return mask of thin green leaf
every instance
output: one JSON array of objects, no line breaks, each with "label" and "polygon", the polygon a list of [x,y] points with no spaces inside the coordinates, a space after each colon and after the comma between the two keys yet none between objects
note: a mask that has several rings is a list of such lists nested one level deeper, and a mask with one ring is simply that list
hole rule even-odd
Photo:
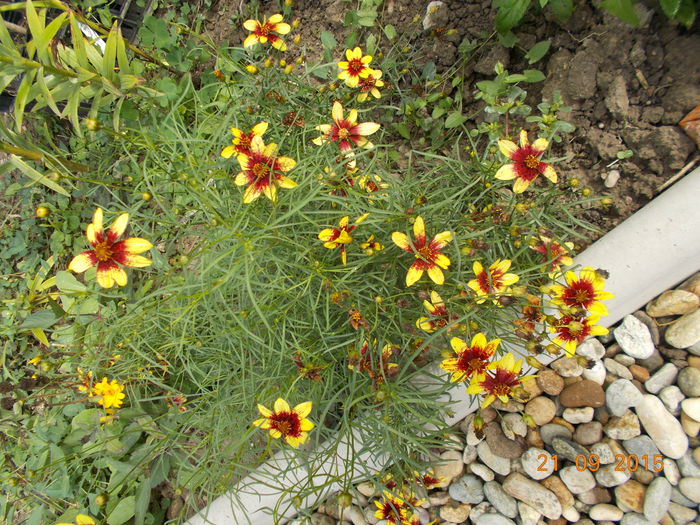
[{"label": "thin green leaf", "polygon": [[135,503],[135,508],[134,525],[144,525],[147,512],[151,497],[151,489],[150,478],[147,479],[141,482],[136,490]]},{"label": "thin green leaf", "polygon": [[7,28],[4,23],[0,25],[0,42],[5,46],[10,49],[15,49],[16,51],[16,46]]},{"label": "thin green leaf", "polygon": [[27,21],[33,40],[27,44],[26,48],[27,54],[29,59],[33,59],[36,49],[36,39],[44,32],[44,26],[33,4],[32,0],[27,0],[25,12]]},{"label": "thin green leaf", "polygon": [[102,65],[102,74],[107,78],[111,80],[115,80],[115,72],[114,70],[116,63],[118,32],[117,22],[115,21],[113,24],[108,36],[106,43]]},{"label": "thin green leaf", "polygon": [[71,28],[72,46],[80,66],[84,68],[89,68],[89,62],[87,56],[85,43],[85,39],[78,25],[73,13],[71,12],[69,16],[70,28]]},{"label": "thin green leaf", "polygon": [[77,135],[82,138],[83,135],[78,114],[79,106],[82,99],[81,90],[80,86],[76,86],[75,88],[68,98],[68,101],[64,109],[62,116],[68,118],[71,122]]},{"label": "thin green leaf", "polygon": [[34,37],[35,42],[37,49],[37,54],[41,61],[47,64],[51,63],[50,44],[53,39],[64,24],[67,14],[64,12],[57,16],[44,30],[41,34]]},{"label": "thin green leaf", "polygon": [[15,96],[14,113],[15,111],[15,119],[18,133],[22,131],[22,126],[24,113],[24,109],[27,103],[31,101],[29,96],[32,85],[37,72],[37,70],[32,69],[25,73]]},{"label": "thin green leaf", "polygon": [[47,86],[44,78],[43,71],[43,67],[37,70],[36,78],[36,82],[44,98],[44,101],[51,109],[56,115],[60,116],[61,112],[57,106],[52,95]]},{"label": "thin green leaf", "polygon": [[41,184],[58,193],[66,196],[70,196],[70,193],[57,183],[51,180],[30,166],[17,156],[13,154],[10,157],[10,162],[25,175],[31,179]]},{"label": "thin green leaf", "polygon": [[126,52],[126,48],[125,41],[122,34],[120,29],[117,28],[118,35],[117,42],[117,61],[119,68],[120,73],[125,74],[130,74],[132,73],[128,58]]}]

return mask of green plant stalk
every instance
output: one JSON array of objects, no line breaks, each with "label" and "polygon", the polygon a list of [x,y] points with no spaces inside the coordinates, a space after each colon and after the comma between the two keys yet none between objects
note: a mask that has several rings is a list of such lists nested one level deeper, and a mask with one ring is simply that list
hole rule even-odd
[{"label": "green plant stalk", "polygon": [[[23,148],[17,147],[0,141],[0,151],[10,154],[18,155],[27,159],[40,162],[46,164],[47,160],[46,156],[40,153]],[[57,161],[67,167],[67,168],[82,172],[95,171],[92,167],[84,164],[76,163],[66,160]]]}]

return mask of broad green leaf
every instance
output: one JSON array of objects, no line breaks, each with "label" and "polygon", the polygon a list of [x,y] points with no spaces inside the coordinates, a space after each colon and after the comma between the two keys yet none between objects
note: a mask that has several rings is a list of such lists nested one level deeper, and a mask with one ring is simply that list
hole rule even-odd
[{"label": "broad green leaf", "polygon": [[134,525],[144,525],[151,497],[151,486],[150,479],[148,478],[139,484],[136,490],[135,501],[135,506]]},{"label": "broad green leaf", "polygon": [[546,40],[537,43],[529,50],[526,56],[530,65],[542,59],[548,51],[551,45],[551,40]]},{"label": "broad green leaf", "polygon": [[66,20],[67,14],[64,12],[55,18],[43,31],[40,35],[33,36],[37,50],[37,55],[43,63],[51,63],[50,52],[50,43],[57,33],[61,28]]},{"label": "broad green leaf", "polygon": [[9,32],[5,24],[0,24],[0,43],[8,48],[2,51],[7,53],[7,49],[13,50],[13,54],[17,53],[16,45]]},{"label": "broad green leaf", "polygon": [[662,9],[666,16],[670,18],[674,18],[678,12],[681,5],[681,0],[659,0],[659,3]]},{"label": "broad green leaf", "polygon": [[44,32],[44,26],[33,4],[32,0],[27,0],[25,13],[30,32],[33,38],[33,40],[27,44],[26,48],[27,54],[29,59],[33,59],[36,51],[36,39]]},{"label": "broad green leaf", "polygon": [[549,4],[553,12],[558,19],[563,22],[567,21],[573,13],[574,6],[573,5],[573,0],[550,0]]},{"label": "broad green leaf", "polygon": [[130,74],[132,73],[128,58],[126,54],[126,44],[120,29],[117,28],[118,33],[117,34],[117,64],[118,64],[120,73],[125,74]]},{"label": "broad green leaf", "polygon": [[73,430],[94,430],[99,428],[100,418],[102,413],[100,409],[96,408],[91,408],[80,411],[72,420],[71,425]]},{"label": "broad green leaf", "polygon": [[25,319],[19,330],[44,329],[50,328],[59,318],[49,309],[45,309],[33,313]]},{"label": "broad green leaf", "polygon": [[409,138],[410,140],[410,132],[406,124],[402,122],[401,122],[395,125],[395,127],[396,131],[404,138],[408,140]]},{"label": "broad green leaf", "polygon": [[525,77],[525,81],[532,83],[544,81],[546,77],[542,72],[538,70],[528,69],[523,72]]},{"label": "broad green leaf", "polygon": [[396,29],[395,29],[393,25],[389,24],[384,27],[385,36],[386,35],[389,40],[393,40],[397,35]]},{"label": "broad green leaf", "polygon": [[511,31],[508,31],[504,34],[498,33],[497,35],[499,43],[503,46],[509,48],[513,48],[517,44],[519,40],[517,36]]},{"label": "broad green leaf", "polygon": [[499,3],[495,24],[497,29],[500,33],[504,34],[516,26],[523,18],[530,4],[530,0],[506,0]]},{"label": "broad green leaf", "polygon": [[322,31],[320,37],[321,43],[326,51],[332,51],[338,45],[332,33],[326,31]]},{"label": "broad green leaf", "polygon": [[61,186],[36,170],[15,155],[10,155],[10,162],[26,176],[60,194],[70,197],[70,193]]},{"label": "broad green leaf", "polygon": [[135,513],[135,507],[136,501],[134,496],[129,496],[121,500],[112,511],[107,518],[107,525],[121,525],[131,519]]},{"label": "broad green leaf", "polygon": [[603,0],[600,5],[610,13],[633,26],[639,26],[640,22],[637,14],[634,8],[633,0]]},{"label": "broad green leaf", "polygon": [[61,292],[70,293],[82,293],[86,291],[87,287],[76,279],[76,278],[72,273],[65,271],[58,271],[56,274],[56,285]]},{"label": "broad green leaf", "polygon": [[370,34],[366,42],[366,54],[370,55],[374,55],[376,50],[377,41],[377,37],[373,34]]},{"label": "broad green leaf", "polygon": [[115,72],[114,70],[116,63],[118,30],[116,20],[113,24],[108,36],[106,43],[102,65],[102,72],[103,76],[110,80],[115,79]]},{"label": "broad green leaf", "polygon": [[78,113],[81,100],[82,100],[81,90],[80,86],[75,86],[73,92],[69,95],[68,100],[63,112],[62,116],[67,117],[71,122],[77,135],[82,138],[83,134]]},{"label": "broad green leaf", "polygon": [[695,3],[697,0],[682,0],[678,11],[676,15],[676,19],[681,23],[689,30],[692,26],[696,18],[698,7]]},{"label": "broad green leaf", "polygon": [[36,328],[32,329],[31,328],[31,332],[38,341],[47,347],[51,346],[50,345],[49,341],[44,331],[40,329]]},{"label": "broad green leaf", "polygon": [[444,125],[446,129],[451,129],[459,126],[464,123],[467,119],[467,117],[463,115],[459,111],[455,111],[450,113],[446,119]]}]

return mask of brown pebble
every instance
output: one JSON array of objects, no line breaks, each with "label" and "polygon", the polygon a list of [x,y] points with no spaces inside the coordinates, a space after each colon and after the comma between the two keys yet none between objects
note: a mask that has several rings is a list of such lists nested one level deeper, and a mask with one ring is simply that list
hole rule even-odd
[{"label": "brown pebble", "polygon": [[535,429],[528,428],[526,436],[526,442],[528,446],[540,448],[544,448],[546,446],[542,440],[539,430]]},{"label": "brown pebble", "polygon": [[569,431],[573,433],[575,431],[575,427],[572,424],[560,417],[554,417],[551,422],[552,423],[560,425],[566,427]]},{"label": "brown pebble", "polygon": [[549,423],[555,415],[556,411],[556,405],[552,400],[545,396],[540,396],[528,401],[525,407],[525,412],[531,416],[536,424],[540,426]]},{"label": "brown pebble", "polygon": [[554,493],[564,509],[574,505],[574,496],[558,476],[552,475],[540,481],[540,484]]},{"label": "brown pebble", "polygon": [[549,525],[565,525],[568,523],[566,519],[564,517],[560,517],[556,519],[547,519],[546,522]]},{"label": "brown pebble", "polygon": [[605,399],[605,394],[603,388],[596,382],[589,380],[582,380],[580,382],[566,386],[560,395],[559,399],[561,404],[565,407],[570,408],[585,407],[589,406],[594,408],[603,406]]},{"label": "brown pebble", "polygon": [[534,399],[541,395],[543,391],[536,380],[530,380],[522,383],[522,390],[523,394],[520,398],[525,401]]},{"label": "brown pebble", "polygon": [[686,360],[682,359],[670,359],[670,362],[680,369],[688,367],[688,363]]},{"label": "brown pebble", "polygon": [[617,505],[624,511],[629,510],[639,513],[643,513],[644,500],[646,492],[646,487],[637,481],[633,480],[630,480],[619,486],[615,487],[614,491]]},{"label": "brown pebble", "polygon": [[611,358],[611,359],[616,355],[621,352],[621,348],[618,343],[613,343],[613,344],[606,348],[606,352],[604,356],[604,357]]},{"label": "brown pebble", "polygon": [[486,424],[487,423],[488,423],[496,419],[496,418],[498,414],[496,410],[491,407],[481,410],[480,414]]},{"label": "brown pebble", "polygon": [[580,376],[573,376],[575,377],[571,377],[563,378],[564,383],[565,387],[569,385],[577,383],[582,381],[584,379]]},{"label": "brown pebble", "polygon": [[645,485],[649,485],[654,478],[655,477],[653,473],[649,471],[644,469],[640,466],[637,470],[634,471],[634,476],[635,480]]},{"label": "brown pebble", "polygon": [[595,487],[589,491],[584,493],[577,496],[580,501],[585,504],[590,505],[594,505],[600,503],[610,503],[612,499],[610,492],[606,489],[602,487]]},{"label": "brown pebble", "polygon": [[544,369],[539,371],[536,380],[537,383],[544,393],[551,395],[556,395],[560,394],[564,387],[564,379],[561,377],[554,371],[550,369]]},{"label": "brown pebble", "polygon": [[696,356],[692,355],[688,357],[688,362],[689,366],[699,369],[700,369],[700,356]]},{"label": "brown pebble", "polygon": [[646,389],[641,382],[635,379],[634,379],[630,382],[641,392],[639,393],[645,394],[647,393]]},{"label": "brown pebble", "polygon": [[595,408],[594,413],[594,418],[599,421],[604,425],[609,421],[610,415],[608,411],[606,406]]},{"label": "brown pebble", "polygon": [[659,522],[659,525],[675,525],[675,521],[670,517],[668,513],[666,513],[661,519]]},{"label": "brown pebble", "polygon": [[645,368],[637,364],[629,365],[629,369],[632,374],[634,379],[643,383],[644,382],[649,379],[650,375],[649,371]]},{"label": "brown pebble", "polygon": [[578,425],[574,433],[573,438],[575,441],[582,445],[591,445],[600,441],[602,437],[603,427],[601,423],[597,421],[593,421],[588,423]]},{"label": "brown pebble", "polygon": [[485,425],[484,430],[485,438],[491,450],[496,451],[497,455],[504,458],[513,459],[520,457],[525,450],[525,446],[522,442],[520,437],[516,440],[508,439],[503,432],[500,423],[493,421]]},{"label": "brown pebble", "polygon": [[688,352],[684,350],[679,349],[675,349],[662,346],[661,345],[658,349],[660,353],[668,359],[680,359],[685,360],[687,356]]}]

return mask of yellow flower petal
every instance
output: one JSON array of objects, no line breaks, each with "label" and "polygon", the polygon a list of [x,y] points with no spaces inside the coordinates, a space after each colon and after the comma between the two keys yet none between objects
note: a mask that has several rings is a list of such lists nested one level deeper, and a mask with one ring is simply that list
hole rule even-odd
[{"label": "yellow flower petal", "polygon": [[498,147],[502,154],[509,158],[511,158],[513,154],[519,147],[513,142],[509,140],[498,140]]},{"label": "yellow flower petal", "polygon": [[411,251],[410,244],[407,235],[401,232],[392,232],[392,241],[400,248],[407,251]]},{"label": "yellow flower petal", "polygon": [[259,198],[262,193],[262,190],[254,184],[250,184],[246,189],[243,196],[243,203],[248,204],[253,202]]},{"label": "yellow flower petal", "polygon": [[303,432],[307,432],[311,430],[315,427],[314,423],[307,419],[303,419],[300,424],[300,428]]},{"label": "yellow flower petal", "polygon": [[[346,118],[347,122],[354,126],[357,124],[357,119],[358,113],[356,109],[351,109],[348,113],[347,117]],[[362,136],[362,133],[358,133],[361,134]],[[351,86],[354,87],[356,86]]]},{"label": "yellow flower petal", "polygon": [[291,27],[289,24],[285,23],[279,23],[275,25],[274,31],[277,33],[281,35],[285,35],[289,33],[291,31]]},{"label": "yellow flower petal", "polygon": [[278,166],[279,170],[283,172],[287,172],[291,170],[296,164],[295,160],[289,157],[283,156],[277,158]]},{"label": "yellow flower petal", "polygon": [[290,412],[290,409],[291,410],[289,405],[285,400],[281,398],[277,398],[277,399],[274,404],[273,408],[275,413],[286,412]]},{"label": "yellow flower petal", "polygon": [[381,126],[380,124],[373,122],[362,122],[364,123],[357,124],[354,131],[358,134],[362,136],[367,136],[372,134],[379,130]]},{"label": "yellow flower petal", "polygon": [[263,192],[268,199],[273,202],[277,201],[276,200],[277,194],[277,186],[273,184],[269,184],[263,188]]},{"label": "yellow flower petal", "polygon": [[273,47],[281,51],[285,51],[287,50],[287,46],[285,42],[281,39],[278,38],[273,41],[272,44]]},{"label": "yellow flower petal", "polygon": [[152,264],[152,260],[140,255],[124,254],[121,259],[117,261],[126,266],[134,268],[142,268],[150,266]]},{"label": "yellow flower petal", "polygon": [[539,151],[543,151],[547,149],[549,143],[546,139],[542,138],[538,138],[540,139],[535,140],[532,145],[532,148]]},{"label": "yellow flower petal", "polygon": [[301,419],[306,418],[310,414],[312,407],[312,402],[308,401],[299,404],[294,407],[294,411]]},{"label": "yellow flower petal", "polygon": [[425,237],[425,227],[424,222],[421,216],[417,216],[413,225],[413,229],[414,235],[416,239],[423,238]]},{"label": "yellow flower petal", "polygon": [[109,266],[100,270],[99,265],[96,275],[97,281],[100,286],[104,288],[109,288],[113,287],[115,283],[120,286],[125,286],[127,283],[127,274],[122,268],[114,264],[113,266]]},{"label": "yellow flower petal", "polygon": [[334,101],[332,108],[332,117],[334,121],[334,122],[338,123],[339,121],[343,120],[343,108],[340,102],[338,101]]},{"label": "yellow flower petal", "polygon": [[226,158],[228,159],[236,153],[236,149],[235,146],[226,146],[221,152],[221,157]]},{"label": "yellow flower petal", "polygon": [[71,261],[68,266],[68,271],[77,273],[81,273],[94,266],[98,263],[96,257],[92,251],[86,251],[74,257]]},{"label": "yellow flower petal", "polygon": [[428,274],[432,281],[439,285],[444,284],[444,275],[440,267],[436,266],[431,266],[433,267],[428,268]]},{"label": "yellow flower petal", "polygon": [[421,277],[423,273],[423,270],[416,267],[412,265],[409,269],[406,276],[406,286],[410,287],[418,281]]},{"label": "yellow flower petal", "polygon": [[443,269],[447,269],[450,266],[451,262],[448,256],[445,255],[441,253],[436,253],[434,256],[434,260],[433,262]]},{"label": "yellow flower petal", "polygon": [[513,192],[517,194],[523,193],[529,186],[530,182],[524,179],[520,178],[518,178],[515,183],[513,187]]},{"label": "yellow flower petal", "polygon": [[450,339],[450,344],[453,350],[459,355],[460,355],[466,350],[467,346],[466,342],[460,338],[454,337]]},{"label": "yellow flower petal", "polygon": [[141,238],[133,237],[135,238],[128,238],[121,241],[121,246],[123,247],[123,251],[129,254],[138,254],[150,250],[153,246],[148,240]]},{"label": "yellow flower petal", "polygon": [[283,176],[279,176],[278,181],[277,179],[278,184],[281,188],[288,189],[294,188],[298,184],[291,179],[287,177]]},{"label": "yellow flower petal", "polygon": [[526,130],[521,130],[519,137],[520,141],[520,146],[523,147],[527,146],[529,143],[528,138],[528,134]]},{"label": "yellow flower petal", "polygon": [[129,218],[129,213],[121,213],[117,218],[112,224],[109,230],[116,238],[122,235],[125,231],[128,224]]},{"label": "yellow flower petal", "polygon": [[558,178],[556,172],[552,166],[551,165],[547,165],[544,170],[543,173],[544,176],[553,183],[557,183]]},{"label": "yellow flower petal", "polygon": [[250,34],[245,38],[244,43],[243,42],[244,47],[251,47],[260,42],[260,40],[258,36],[254,34]]},{"label": "yellow flower petal", "polygon": [[234,180],[235,185],[240,186],[246,185],[248,183],[248,179],[246,175],[243,171],[240,171],[236,176]]},{"label": "yellow flower petal", "polygon": [[278,24],[278,23],[282,22],[283,18],[282,14],[277,13],[270,16],[268,20],[267,20],[270,25]]},{"label": "yellow flower petal", "polygon": [[253,19],[249,19],[243,22],[243,26],[246,30],[251,31],[255,31],[259,26],[260,25],[258,21]]},{"label": "yellow flower petal", "polygon": [[501,167],[495,174],[495,178],[501,180],[514,180],[517,176],[517,172],[515,168],[514,164],[506,164]]}]

